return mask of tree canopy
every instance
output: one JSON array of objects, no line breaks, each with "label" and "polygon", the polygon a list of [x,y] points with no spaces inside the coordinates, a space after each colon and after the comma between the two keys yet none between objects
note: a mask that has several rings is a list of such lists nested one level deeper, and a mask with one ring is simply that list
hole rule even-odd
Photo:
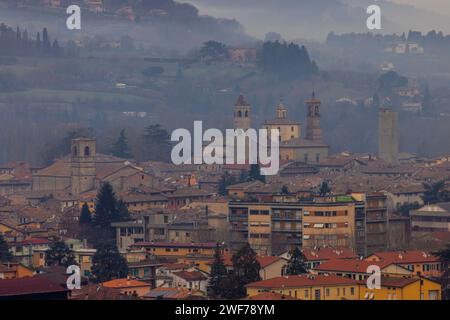
[{"label": "tree canopy", "polygon": [[297,275],[309,273],[308,272],[307,266],[305,262],[306,258],[301,250],[297,247],[295,249],[291,251],[291,256],[289,261],[286,267],[286,274],[289,275]]},{"label": "tree canopy", "polygon": [[45,257],[45,264],[48,266],[62,266],[67,267],[71,265],[75,265],[77,264],[75,260],[74,253],[64,241],[57,241],[52,243],[50,247],[46,252]]},{"label": "tree canopy", "polygon": [[226,284],[225,283],[227,279],[228,272],[223,260],[222,250],[219,244],[217,244],[215,251],[214,257],[214,261],[211,267],[210,278],[208,285],[208,293],[210,297],[216,299],[224,297],[224,291],[223,289]]},{"label": "tree canopy", "polygon": [[97,250],[93,257],[92,264],[92,280],[97,283],[108,281],[114,279],[118,279],[127,277],[128,273],[128,267],[127,263],[125,259],[118,251],[116,246],[112,243],[107,243],[101,245]]},{"label": "tree canopy", "polygon": [[318,67],[315,61],[311,60],[308,51],[305,46],[300,46],[293,43],[289,44],[285,42],[281,43],[277,41],[273,42],[268,41],[263,44],[259,62],[259,66],[266,72],[274,74],[283,79],[290,80],[300,78],[298,77],[313,75],[318,73]]},{"label": "tree canopy", "polygon": [[129,147],[128,140],[125,134],[125,129],[121,129],[119,136],[115,143],[112,146],[111,151],[112,155],[116,156],[117,157],[128,159],[132,158],[131,152]]},{"label": "tree canopy", "polygon": [[13,256],[9,250],[9,247],[6,241],[1,233],[0,234],[0,262],[5,262],[12,261]]}]

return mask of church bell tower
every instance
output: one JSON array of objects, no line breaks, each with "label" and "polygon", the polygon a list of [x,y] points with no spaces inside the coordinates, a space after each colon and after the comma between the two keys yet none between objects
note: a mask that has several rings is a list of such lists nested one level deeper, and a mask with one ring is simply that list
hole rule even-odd
[{"label": "church bell tower", "polygon": [[241,94],[238,98],[234,106],[234,128],[237,129],[241,129],[246,130],[250,128],[251,126],[251,120],[250,113],[251,109],[249,104],[245,99],[243,95]]},{"label": "church bell tower", "polygon": [[71,176],[72,194],[75,195],[91,190],[95,187],[96,167],[96,140],[88,138],[78,138],[72,140],[71,147]]},{"label": "church bell tower", "polygon": [[306,139],[308,140],[320,142],[322,141],[321,118],[320,109],[321,101],[315,97],[315,93],[313,91],[312,98],[306,101],[307,109],[307,118]]}]

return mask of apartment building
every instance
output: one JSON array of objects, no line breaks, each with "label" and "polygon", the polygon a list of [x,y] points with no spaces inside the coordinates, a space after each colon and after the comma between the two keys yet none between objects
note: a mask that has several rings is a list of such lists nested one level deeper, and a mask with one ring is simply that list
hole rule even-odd
[{"label": "apartment building", "polygon": [[229,202],[229,221],[231,226],[230,249],[236,250],[244,244],[248,242],[257,253],[263,255],[280,254],[295,247],[312,248],[317,246],[336,247],[355,247],[356,240],[355,235],[355,213],[358,202],[349,196],[334,196],[330,197],[320,197],[310,201],[284,203],[270,202],[266,203],[254,202]]}]

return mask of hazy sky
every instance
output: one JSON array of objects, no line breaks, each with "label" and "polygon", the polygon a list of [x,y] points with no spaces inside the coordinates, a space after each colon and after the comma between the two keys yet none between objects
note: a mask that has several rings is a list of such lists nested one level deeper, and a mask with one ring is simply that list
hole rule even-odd
[{"label": "hazy sky", "polygon": [[450,16],[450,0],[390,0],[393,2],[404,4],[410,4],[420,8],[427,8],[428,10],[436,12]]}]

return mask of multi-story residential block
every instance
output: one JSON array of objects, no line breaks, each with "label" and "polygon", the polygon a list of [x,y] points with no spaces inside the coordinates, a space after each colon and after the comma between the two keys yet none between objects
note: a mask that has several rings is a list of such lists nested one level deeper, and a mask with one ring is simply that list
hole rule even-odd
[{"label": "multi-story residential block", "polygon": [[112,226],[116,231],[116,245],[120,253],[121,252],[126,252],[129,247],[135,243],[144,241],[144,224],[140,221],[127,221],[123,222],[117,222],[112,224]]},{"label": "multi-story residential block", "polygon": [[424,206],[419,209],[410,211],[411,223],[412,231],[419,232],[450,231],[450,202],[445,203],[430,204]]},{"label": "multi-story residential block", "polygon": [[318,246],[339,247],[355,247],[355,209],[357,201],[348,196],[338,197],[317,198],[311,201],[282,203],[272,202],[268,203],[248,202],[229,202],[229,218],[231,226],[230,246],[234,251],[244,244],[248,242],[256,252],[262,255],[279,254],[296,247],[311,248]]}]

